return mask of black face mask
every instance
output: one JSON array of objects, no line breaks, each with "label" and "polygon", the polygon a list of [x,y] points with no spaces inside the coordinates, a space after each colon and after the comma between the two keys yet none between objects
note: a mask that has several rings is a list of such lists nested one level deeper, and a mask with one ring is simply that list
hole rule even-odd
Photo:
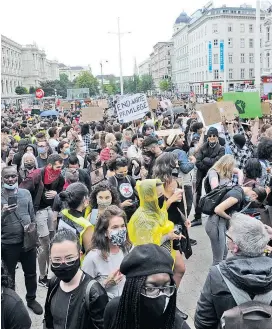
[{"label": "black face mask", "polygon": [[57,268],[51,266],[52,273],[53,272],[56,276],[56,277],[63,281],[67,283],[71,281],[73,279],[77,272],[80,266],[80,259],[78,258],[73,265],[69,266],[68,265],[64,263],[62,264]]},{"label": "black face mask", "polygon": [[102,162],[101,161],[97,161],[95,164],[97,168],[100,167],[101,167]]},{"label": "black face mask", "polygon": [[35,164],[28,163],[23,166],[28,170],[32,170],[31,169],[35,168]]},{"label": "black face mask", "polygon": [[143,326],[141,325],[141,328],[157,328],[161,327],[162,316],[164,313],[166,305],[166,299],[167,297],[163,295],[159,296],[156,298],[149,298],[145,296],[141,295],[140,301],[141,307],[141,323]]},{"label": "black face mask", "polygon": [[163,195],[159,197],[158,200],[158,204],[160,208],[162,208],[164,203],[165,199],[164,195]]}]

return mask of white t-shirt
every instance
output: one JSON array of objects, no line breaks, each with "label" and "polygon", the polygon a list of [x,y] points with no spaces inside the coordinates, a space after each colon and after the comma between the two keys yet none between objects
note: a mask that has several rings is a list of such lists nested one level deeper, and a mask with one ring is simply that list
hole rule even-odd
[{"label": "white t-shirt", "polygon": [[53,154],[58,153],[57,150],[57,148],[59,143],[56,139],[50,138],[48,141],[49,144],[53,152]]}]

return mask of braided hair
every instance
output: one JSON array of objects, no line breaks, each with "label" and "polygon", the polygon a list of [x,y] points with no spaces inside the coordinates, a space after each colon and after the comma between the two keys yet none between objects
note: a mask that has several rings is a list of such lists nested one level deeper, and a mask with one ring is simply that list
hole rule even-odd
[{"label": "braided hair", "polygon": [[[141,293],[146,281],[147,276],[139,276],[141,277],[126,278],[126,280],[122,294],[120,298],[115,320],[113,327],[115,329],[141,329],[141,313],[140,309],[141,301]],[[161,326],[162,329],[173,329],[175,324],[176,302],[176,297],[177,293],[175,289],[175,293],[171,297],[168,305],[162,317]],[[174,282],[172,276],[171,278],[172,282]],[[148,318],[143,320],[148,321]]]}]

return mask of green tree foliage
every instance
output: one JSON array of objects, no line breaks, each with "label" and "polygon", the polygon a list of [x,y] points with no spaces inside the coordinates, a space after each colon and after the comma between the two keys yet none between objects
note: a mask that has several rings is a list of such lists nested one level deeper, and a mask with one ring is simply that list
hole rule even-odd
[{"label": "green tree foliage", "polygon": [[167,80],[161,80],[159,84],[160,90],[163,91],[168,91],[170,87],[170,82]]},{"label": "green tree foliage", "polygon": [[124,93],[137,93],[141,91],[141,82],[139,76],[135,75],[134,76],[126,79],[124,79],[124,84],[123,82],[124,89]]},{"label": "green tree foliage", "polygon": [[119,91],[120,93],[120,86],[116,81],[115,79],[110,79],[109,84],[103,85],[103,93],[105,93],[109,95],[113,95],[118,93]]},{"label": "green tree foliage", "polygon": [[44,90],[45,94],[45,96],[54,96],[55,94],[55,89],[57,94],[63,98],[66,98],[67,96],[67,89],[72,88],[73,88],[73,83],[69,81],[68,76],[65,74],[60,74],[60,79],[58,80],[51,80],[40,82],[40,88]]},{"label": "green tree foliage", "polygon": [[32,86],[29,88],[29,94],[35,94],[36,88]]},{"label": "green tree foliage", "polygon": [[15,93],[19,95],[26,94],[28,94],[28,92],[27,88],[26,88],[22,86],[17,86],[15,90]]},{"label": "green tree foliage", "polygon": [[75,83],[75,87],[78,88],[89,88],[90,94],[92,96],[98,94],[99,90],[98,88],[99,84],[98,80],[89,72],[88,71],[84,71],[76,78]]},{"label": "green tree foliage", "polygon": [[140,79],[140,90],[145,93],[147,93],[147,91],[150,91],[154,89],[154,83],[153,79],[151,75],[145,74],[146,75],[142,75]]}]

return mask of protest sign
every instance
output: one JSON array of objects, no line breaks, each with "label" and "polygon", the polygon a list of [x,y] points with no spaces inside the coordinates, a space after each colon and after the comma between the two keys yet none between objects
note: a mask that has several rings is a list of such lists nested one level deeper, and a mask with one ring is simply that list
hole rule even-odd
[{"label": "protest sign", "polygon": [[139,94],[141,93],[137,94],[121,97],[123,98],[117,100],[116,107],[119,122],[129,122],[138,119],[142,118],[149,110],[147,99],[145,94]]},{"label": "protest sign", "polygon": [[71,107],[71,103],[63,101],[61,102],[60,103],[59,107],[65,109],[70,109]]},{"label": "protest sign", "polygon": [[227,92],[229,93],[224,93],[223,96],[224,101],[233,101],[238,112],[240,117],[243,118],[252,118],[261,117],[262,115],[261,105],[259,93],[257,92]]},{"label": "protest sign", "polygon": [[182,129],[165,129],[167,130],[163,130],[155,131],[155,135],[156,135],[160,137],[165,137],[170,135],[171,134],[179,134],[177,135],[183,134],[181,130]]},{"label": "protest sign", "polygon": [[153,110],[157,109],[158,103],[158,99],[150,98],[148,98],[148,104],[150,109],[152,110],[155,109]]},{"label": "protest sign", "polygon": [[235,117],[239,115],[239,114],[234,103],[231,101],[219,101],[221,102],[217,102],[217,106],[219,109],[221,116],[223,116],[225,117],[227,121],[232,121],[236,118]]},{"label": "protest sign", "polygon": [[201,112],[202,120],[204,125],[207,126],[220,122],[221,122],[221,117],[219,109],[217,103],[207,103],[205,104],[196,104],[196,109],[198,114],[200,114],[198,112]]},{"label": "protest sign", "polygon": [[272,104],[269,102],[263,102],[261,103],[262,113],[264,115],[269,115],[270,113],[270,108]]},{"label": "protest sign", "polygon": [[82,115],[80,119],[81,122],[98,121],[104,120],[103,119],[104,112],[103,108],[97,107],[87,107],[82,109],[81,111]]},{"label": "protest sign", "polygon": [[104,108],[105,109],[109,108],[109,105],[107,100],[103,99],[97,101],[98,105],[98,107]]}]

